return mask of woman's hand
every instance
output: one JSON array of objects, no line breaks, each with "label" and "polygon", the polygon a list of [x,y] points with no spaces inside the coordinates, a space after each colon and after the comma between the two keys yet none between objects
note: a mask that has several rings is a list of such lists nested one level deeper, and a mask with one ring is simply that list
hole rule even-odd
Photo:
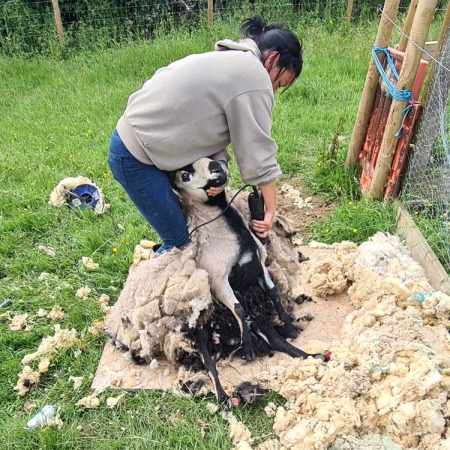
[{"label": "woman's hand", "polygon": [[265,238],[272,227],[275,212],[268,211],[266,210],[264,214],[264,220],[261,221],[257,220],[252,220],[251,223],[252,228],[255,234],[260,238]]},{"label": "woman's hand", "polygon": [[206,192],[208,195],[213,197],[217,195],[222,192],[225,188],[226,184],[223,185],[219,187],[212,187],[206,190]]},{"label": "woman's hand", "polygon": [[276,209],[276,188],[275,179],[271,182],[266,184],[260,184],[259,187],[263,197],[265,206],[264,220],[260,221],[256,220],[252,220],[251,225],[254,232],[259,238],[265,238],[272,227]]}]

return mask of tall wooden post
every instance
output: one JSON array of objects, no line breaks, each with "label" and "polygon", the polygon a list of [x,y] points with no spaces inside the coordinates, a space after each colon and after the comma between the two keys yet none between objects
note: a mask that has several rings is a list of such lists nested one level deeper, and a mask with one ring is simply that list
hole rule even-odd
[{"label": "tall wooden post", "polygon": [[412,0],[410,4],[405,22],[403,29],[403,33],[399,41],[398,50],[405,52],[407,46],[408,38],[404,35],[409,35],[411,30],[417,8],[418,0]]},{"label": "tall wooden post", "polygon": [[[438,0],[419,0],[414,20],[411,31],[410,40],[407,45],[397,86],[400,89],[404,89],[411,90],[413,85],[416,74],[423,51],[416,46],[423,47],[425,43],[436,6]],[[388,178],[398,139],[395,136],[401,125],[403,114],[401,112],[408,103],[400,101],[394,99],[392,103],[373,176],[372,182],[368,194],[374,198],[382,198],[385,185]]]},{"label": "tall wooden post", "polygon": [[62,44],[64,39],[63,32],[62,24],[59,6],[58,0],[52,0],[53,9],[54,13],[55,21],[60,44]]},{"label": "tall wooden post", "polygon": [[213,0],[208,0],[207,13],[208,20],[209,24],[212,24],[213,22]]},{"label": "tall wooden post", "polygon": [[346,17],[345,21],[347,25],[349,25],[351,20],[353,5],[353,0],[348,0],[346,13]]},{"label": "tall wooden post", "polygon": [[[378,84],[379,80],[379,73],[375,63],[371,58],[368,70],[352,135],[346,160],[346,167],[354,166],[358,159],[358,155],[363,145],[370,116],[370,113]],[[385,4],[383,8],[384,13],[381,18],[379,25],[377,34],[374,45],[383,48],[388,46],[392,31],[393,25],[388,19],[385,14],[393,21],[396,20],[397,13],[400,0],[386,0]],[[384,58],[382,55],[379,59]]]}]

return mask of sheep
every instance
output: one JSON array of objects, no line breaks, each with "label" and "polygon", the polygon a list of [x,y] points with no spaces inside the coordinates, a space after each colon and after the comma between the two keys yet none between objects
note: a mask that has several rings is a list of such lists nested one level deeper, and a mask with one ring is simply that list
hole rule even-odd
[{"label": "sheep", "polygon": [[233,313],[239,324],[243,349],[243,357],[247,360],[255,360],[255,355],[245,321],[245,314],[233,291],[239,291],[251,284],[259,283],[266,291],[272,301],[279,316],[284,325],[286,334],[289,338],[297,338],[297,333],[291,323],[288,315],[282,305],[277,291],[264,265],[261,261],[261,256],[264,252],[260,243],[250,231],[241,214],[233,206],[229,207],[224,191],[215,197],[208,196],[206,190],[213,186],[220,186],[226,182],[227,177],[221,165],[214,161],[207,158],[202,158],[194,163],[179,170],[175,176],[174,184],[181,197],[187,216],[194,216],[206,222],[221,215],[220,219],[207,223],[207,231],[210,243],[214,243],[214,252],[201,247],[196,258],[197,266],[208,272],[211,289],[216,298],[228,307]]},{"label": "sheep", "polygon": [[[175,190],[179,193],[188,224],[191,228],[199,222],[204,226],[195,231],[201,235],[197,238],[201,244],[195,258],[198,267],[208,272],[211,291],[215,298],[232,312],[239,326],[243,360],[254,360],[256,355],[250,331],[251,327],[256,335],[262,337],[271,348],[284,352],[294,357],[305,358],[311,356],[324,359],[323,355],[306,353],[288,343],[267,320],[267,312],[258,314],[256,310],[263,306],[265,294],[269,297],[283,325],[283,337],[296,338],[297,334],[281,301],[277,290],[263,262],[265,251],[259,240],[253,235],[243,217],[235,207],[228,202],[224,191],[213,197],[208,195],[206,191],[211,187],[225,185],[227,177],[221,165],[207,158],[203,158],[177,171],[174,178]],[[223,404],[227,397],[220,384],[215,366],[207,344],[211,342],[214,320],[210,320],[207,326],[196,327],[194,337],[206,369],[215,387],[218,401]],[[260,296],[258,301],[247,301],[253,295]],[[238,297],[242,299],[246,298],[247,311]]]},{"label": "sheep", "polygon": [[[147,260],[134,262],[122,293],[106,318],[106,334],[114,345],[127,351],[136,362],[150,364],[163,354],[171,364],[183,366],[194,371],[205,368],[212,382],[218,402],[225,408],[230,407],[230,400],[220,383],[215,364],[218,360],[237,355],[249,360],[269,354],[274,349],[299,358],[311,356],[288,343],[285,338],[298,336],[281,301],[279,293],[286,301],[300,286],[298,272],[298,252],[289,242],[290,231],[282,218],[277,217],[268,250],[270,261],[265,261],[266,250],[248,228],[248,208],[244,195],[237,196],[229,207],[226,191],[215,197],[208,197],[206,190],[209,186],[223,184],[226,178],[221,165],[204,158],[174,174],[174,189],[178,193],[191,234],[192,244],[182,251],[176,248],[158,255],[152,251]],[[185,387],[194,391],[201,383],[188,381]],[[269,275],[268,269],[277,284],[277,290]],[[216,221],[208,221],[221,215]],[[181,384],[186,377],[180,376]],[[312,355],[324,359],[321,355]]]}]

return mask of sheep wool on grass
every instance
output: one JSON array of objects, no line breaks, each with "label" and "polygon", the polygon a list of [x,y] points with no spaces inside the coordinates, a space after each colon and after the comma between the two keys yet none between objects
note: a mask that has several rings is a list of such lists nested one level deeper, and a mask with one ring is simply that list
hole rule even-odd
[{"label": "sheep wool on grass", "polygon": [[10,320],[9,329],[12,331],[18,331],[22,330],[29,331],[32,329],[32,326],[27,323],[28,314],[26,313],[22,314],[18,314],[12,313],[8,311],[7,313],[1,315],[9,320]]},{"label": "sheep wool on grass", "polygon": [[[37,384],[40,378],[40,374],[47,371],[50,363],[49,357],[55,353],[57,353],[59,349],[67,347],[73,344],[76,339],[76,329],[61,329],[60,325],[57,324],[53,326],[55,332],[53,336],[44,337],[41,342],[36,352],[24,356],[21,362],[24,366],[23,370],[18,376],[18,380],[14,389],[18,392],[20,396],[24,396],[28,392]],[[38,358],[40,360],[38,368],[38,371],[33,371],[31,367],[27,364]]]}]

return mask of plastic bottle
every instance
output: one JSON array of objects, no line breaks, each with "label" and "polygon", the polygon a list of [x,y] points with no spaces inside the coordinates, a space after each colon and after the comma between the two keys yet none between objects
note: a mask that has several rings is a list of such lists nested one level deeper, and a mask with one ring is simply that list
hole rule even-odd
[{"label": "plastic bottle", "polygon": [[46,405],[39,411],[29,420],[24,428],[26,430],[31,430],[38,426],[38,425],[42,425],[46,422],[48,418],[52,417],[55,413],[57,409],[58,405],[54,404],[55,405]]}]

